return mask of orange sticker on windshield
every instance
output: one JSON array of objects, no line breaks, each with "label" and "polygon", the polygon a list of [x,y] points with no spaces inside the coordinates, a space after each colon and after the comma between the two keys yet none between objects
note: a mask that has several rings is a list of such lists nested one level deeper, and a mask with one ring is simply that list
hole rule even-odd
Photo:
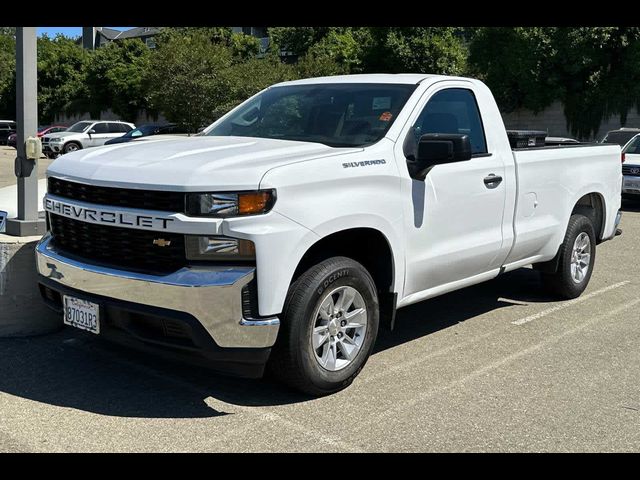
[{"label": "orange sticker on windshield", "polygon": [[379,118],[380,121],[384,121],[386,122],[390,121],[393,115],[392,114],[392,113],[387,111],[387,112],[382,113]]}]

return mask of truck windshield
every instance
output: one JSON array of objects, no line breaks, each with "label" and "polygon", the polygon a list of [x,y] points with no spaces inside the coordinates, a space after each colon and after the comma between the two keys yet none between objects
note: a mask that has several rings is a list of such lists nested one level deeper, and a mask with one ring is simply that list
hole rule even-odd
[{"label": "truck windshield", "polygon": [[385,135],[416,86],[405,84],[367,84],[344,83],[278,86],[270,88],[233,111],[205,134],[211,136],[237,136],[289,140],[321,143],[333,147],[358,147],[373,144]]},{"label": "truck windshield", "polygon": [[66,131],[70,132],[74,132],[79,133],[84,132],[91,124],[92,126],[92,122],[86,122],[82,121],[84,122],[78,122],[72,126]]}]

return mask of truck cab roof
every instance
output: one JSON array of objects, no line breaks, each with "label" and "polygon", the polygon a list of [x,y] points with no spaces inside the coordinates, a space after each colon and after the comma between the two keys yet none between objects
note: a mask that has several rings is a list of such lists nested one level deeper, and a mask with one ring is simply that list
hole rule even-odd
[{"label": "truck cab roof", "polygon": [[379,84],[383,83],[396,84],[418,84],[427,79],[461,79],[471,81],[476,81],[470,78],[427,74],[403,73],[399,74],[358,74],[316,77],[290,81],[282,82],[273,86],[298,85],[304,85],[324,83],[375,83]]}]

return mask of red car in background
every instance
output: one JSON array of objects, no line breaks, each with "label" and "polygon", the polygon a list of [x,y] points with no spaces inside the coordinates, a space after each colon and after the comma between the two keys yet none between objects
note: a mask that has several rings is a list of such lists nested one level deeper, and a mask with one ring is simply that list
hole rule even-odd
[{"label": "red car in background", "polygon": [[[58,125],[54,125],[52,126],[41,127],[38,129],[37,136],[41,139],[45,134],[54,133],[64,131],[69,127]],[[9,136],[7,140],[7,145],[16,148],[17,140],[17,132]]]}]

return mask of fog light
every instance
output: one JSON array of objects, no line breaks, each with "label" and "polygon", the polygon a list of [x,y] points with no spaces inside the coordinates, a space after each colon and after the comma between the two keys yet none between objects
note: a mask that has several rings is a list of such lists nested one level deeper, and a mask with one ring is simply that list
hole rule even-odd
[{"label": "fog light", "polygon": [[239,260],[255,260],[255,246],[253,242],[246,240],[220,236],[185,236],[186,258],[190,260],[220,260],[224,261]]}]

